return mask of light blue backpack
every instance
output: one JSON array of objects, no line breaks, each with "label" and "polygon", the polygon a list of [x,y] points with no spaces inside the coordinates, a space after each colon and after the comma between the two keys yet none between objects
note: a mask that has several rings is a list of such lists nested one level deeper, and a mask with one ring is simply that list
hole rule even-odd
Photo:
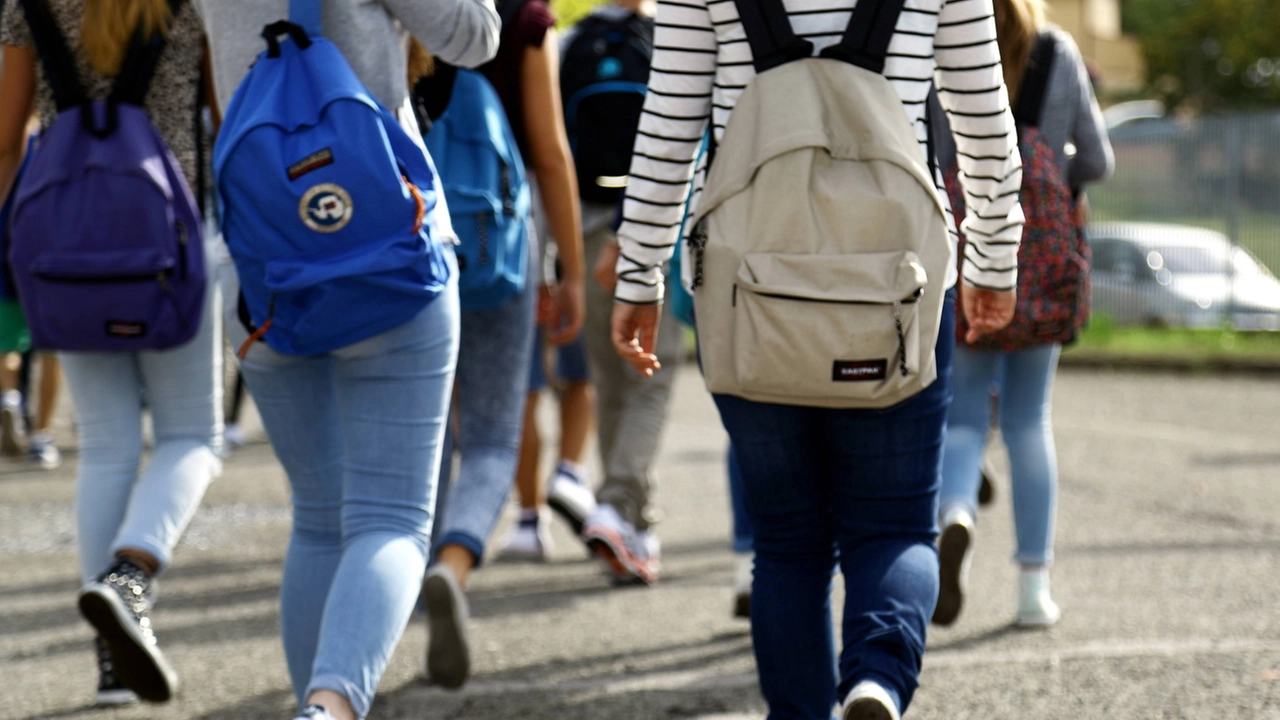
[{"label": "light blue backpack", "polygon": [[458,68],[448,105],[424,138],[438,169],[455,231],[458,237],[459,297],[464,310],[478,310],[499,308],[524,289],[529,256],[528,240],[531,194],[519,149],[496,91],[481,72]]},{"label": "light blue backpack", "polygon": [[213,158],[224,235],[240,276],[242,320],[252,333],[241,354],[259,337],[278,352],[295,355],[323,354],[394,328],[412,319],[445,288],[451,270],[431,223],[439,186],[429,157],[402,128],[398,120],[367,91],[336,46],[321,36],[321,0],[290,0],[289,19],[264,28],[267,46],[229,103]]}]

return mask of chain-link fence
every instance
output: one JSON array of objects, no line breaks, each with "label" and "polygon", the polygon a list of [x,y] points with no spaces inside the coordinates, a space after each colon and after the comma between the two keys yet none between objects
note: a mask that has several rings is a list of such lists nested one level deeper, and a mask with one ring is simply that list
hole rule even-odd
[{"label": "chain-link fence", "polygon": [[1148,117],[1123,123],[1110,130],[1116,157],[1116,173],[1107,183],[1089,189],[1094,256],[1095,311],[1110,315],[1119,323],[1204,327],[1231,325],[1239,329],[1280,329],[1280,284],[1267,268],[1280,271],[1280,112],[1182,120],[1164,117]]}]

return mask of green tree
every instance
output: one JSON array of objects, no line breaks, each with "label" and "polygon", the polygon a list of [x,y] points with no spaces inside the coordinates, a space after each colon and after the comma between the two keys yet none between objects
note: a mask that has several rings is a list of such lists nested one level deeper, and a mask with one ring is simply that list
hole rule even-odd
[{"label": "green tree", "polygon": [[1280,0],[1124,0],[1125,28],[1138,37],[1147,66],[1150,90],[1162,96],[1169,105],[1201,110],[1240,107],[1280,106]]}]

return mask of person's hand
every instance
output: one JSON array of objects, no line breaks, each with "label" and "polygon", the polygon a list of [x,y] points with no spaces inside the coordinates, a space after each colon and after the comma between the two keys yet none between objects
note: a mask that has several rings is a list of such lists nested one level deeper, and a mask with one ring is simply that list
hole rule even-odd
[{"label": "person's hand", "polygon": [[574,341],[580,333],[584,321],[585,311],[585,286],[584,279],[580,277],[576,279],[564,279],[559,286],[552,291],[549,322],[545,325],[548,330],[547,341],[556,346],[566,345]]},{"label": "person's hand", "polygon": [[605,290],[612,293],[616,285],[617,279],[616,267],[620,254],[620,247],[616,240],[605,244],[601,249],[598,259],[592,272],[595,281]]},{"label": "person's hand", "polygon": [[547,327],[552,326],[555,309],[555,303],[554,299],[556,288],[549,285],[543,284],[539,286],[535,316],[535,321],[538,326],[543,327]]},{"label": "person's hand", "polygon": [[656,344],[661,312],[661,304],[643,305],[636,305],[620,302],[615,302],[612,318],[612,341],[616,351],[638,372],[646,377],[652,377],[661,367],[656,354]]},{"label": "person's hand", "polygon": [[974,343],[983,335],[993,333],[1006,327],[1013,319],[1016,303],[1016,290],[1000,291],[976,287],[962,282],[961,293],[961,301],[964,314],[969,326],[965,339],[969,343]]}]

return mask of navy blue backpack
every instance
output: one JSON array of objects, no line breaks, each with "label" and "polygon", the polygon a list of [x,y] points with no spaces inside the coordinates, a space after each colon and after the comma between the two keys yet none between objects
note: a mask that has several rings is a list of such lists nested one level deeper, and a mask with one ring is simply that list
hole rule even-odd
[{"label": "navy blue backpack", "polygon": [[294,355],[322,354],[377,335],[412,320],[445,288],[451,270],[431,222],[436,205],[437,176],[423,148],[406,133],[397,119],[369,93],[335,45],[321,36],[321,0],[290,0],[289,20],[271,24],[262,31],[267,45],[229,104],[213,156],[223,233],[241,280],[241,319],[252,332],[240,356],[260,337],[277,352]]},{"label": "navy blue backpack", "polygon": [[[22,0],[22,5],[60,113],[32,146],[21,182],[15,190],[10,220],[10,263],[35,347],[71,351],[129,351],[166,349],[188,342],[198,329],[203,312],[206,285],[200,215],[196,201],[176,161],[142,107],[165,43],[163,35],[133,40],[108,100],[89,102],[79,78],[74,58],[44,0]],[[175,15],[181,0],[170,0]]]},{"label": "navy blue backpack", "polygon": [[495,309],[507,303],[525,287],[529,254],[528,241],[531,196],[520,152],[496,91],[480,72],[458,68],[447,107],[424,138],[439,171],[454,229],[458,237],[459,294],[462,307],[467,310]]}]

